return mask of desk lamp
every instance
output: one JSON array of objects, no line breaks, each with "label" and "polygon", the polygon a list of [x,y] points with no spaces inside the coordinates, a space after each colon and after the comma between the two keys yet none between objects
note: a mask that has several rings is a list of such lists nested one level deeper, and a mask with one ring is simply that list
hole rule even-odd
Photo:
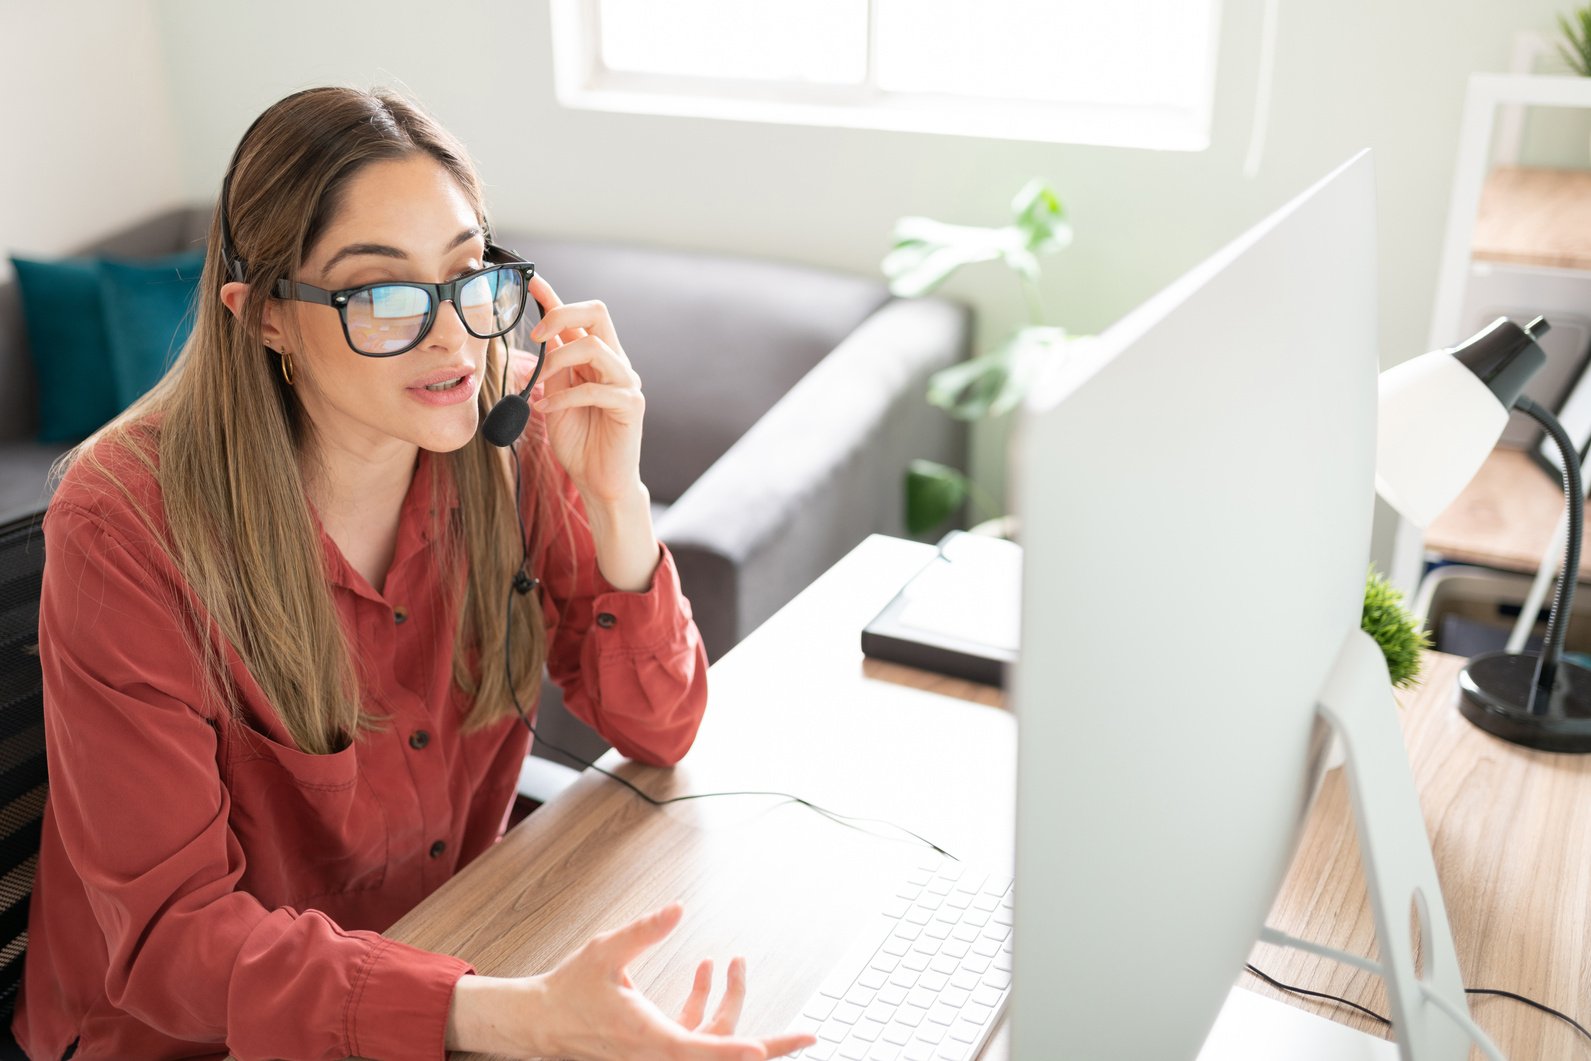
[{"label": "desk lamp", "polygon": [[1457,347],[1430,352],[1380,373],[1376,484],[1379,494],[1414,523],[1425,526],[1450,503],[1475,474],[1504,430],[1510,409],[1517,409],[1539,422],[1562,454],[1569,526],[1565,556],[1541,652],[1491,651],[1472,658],[1459,675],[1461,713],[1475,725],[1504,740],[1548,751],[1591,752],[1591,672],[1562,657],[1578,570],[1583,524],[1581,468],[1574,444],[1552,413],[1522,393],[1526,383],[1547,359],[1537,342],[1549,329],[1545,317],[1538,317],[1522,328],[1503,317]]}]

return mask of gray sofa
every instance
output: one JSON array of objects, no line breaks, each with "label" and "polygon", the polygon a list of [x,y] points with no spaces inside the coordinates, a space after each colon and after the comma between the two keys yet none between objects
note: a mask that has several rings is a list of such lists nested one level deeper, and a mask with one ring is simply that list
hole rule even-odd
[{"label": "gray sofa", "polygon": [[[895,300],[881,279],[767,260],[541,236],[505,230],[497,241],[532,259],[565,301],[602,299],[644,384],[648,400],[641,473],[652,494],[657,533],[673,552],[711,659],[718,658],[869,533],[903,534],[901,484],[907,461],[918,456],[960,465],[966,445],[963,427],[923,401],[928,374],[967,356],[972,316],[967,306],[941,298]],[[0,285],[0,515],[0,522],[44,504],[48,464],[64,449],[35,443],[35,385],[14,280]],[[210,210],[192,207],[159,216],[81,249],[83,253],[147,257],[203,245]],[[537,728],[550,740],[592,758],[607,746],[564,712],[550,687]]]}]

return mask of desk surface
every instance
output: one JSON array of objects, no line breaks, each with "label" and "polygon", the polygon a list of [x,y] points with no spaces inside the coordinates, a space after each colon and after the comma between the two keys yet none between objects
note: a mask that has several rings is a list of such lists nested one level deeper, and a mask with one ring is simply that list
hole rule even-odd
[{"label": "desk surface", "polygon": [[[655,809],[590,771],[386,933],[422,947],[466,956],[485,974],[521,975],[546,969],[594,933],[678,897],[687,909],[679,929],[632,968],[634,981],[668,1012],[684,1001],[696,959],[745,954],[750,965],[742,1031],[768,1033],[787,1027],[894,875],[917,858],[921,847],[875,825],[882,838],[837,825],[797,805],[771,798],[712,799]],[[874,536],[713,667],[709,710],[695,748],[673,772],[643,767],[610,753],[601,762],[656,795],[749,788],[790,790],[841,813],[888,819],[927,836],[962,857],[1009,866],[1013,844],[1015,727],[998,690],[862,659],[857,631],[933,553],[931,547]],[[1404,697],[1403,723],[1467,984],[1511,988],[1586,1020],[1591,990],[1591,858],[1582,837],[1591,836],[1591,759],[1532,752],[1497,741],[1465,723],[1454,707],[1455,657],[1431,656],[1422,688]],[[1326,778],[1269,923],[1297,935],[1373,956],[1373,929],[1340,770]],[[1514,1057],[1591,1057],[1561,1022],[1507,999],[1479,999],[1471,1006],[1477,1020]],[[1284,981],[1340,994],[1386,1012],[1379,980],[1314,958],[1259,945],[1254,963]],[[1352,1025],[1341,1007],[1275,995]],[[983,1055],[1003,1061],[1008,1051],[1003,1030]],[[1263,994],[1277,993],[1245,975],[1238,982]]]},{"label": "desk surface", "polygon": [[[676,898],[686,906],[683,921],[669,938],[629,968],[633,981],[668,1013],[679,1009],[699,958],[712,956],[720,970],[735,953],[748,958],[748,993],[739,1029],[762,1035],[787,1028],[866,919],[892,894],[898,878],[929,849],[882,824],[846,827],[777,797],[731,797],[653,808],[607,778],[588,770],[575,784],[526,818],[499,843],[385,933],[424,948],[467,956],[484,975],[522,975],[545,970],[597,931],[610,928]],[[930,546],[874,537],[836,566],[711,669],[709,709],[693,750],[673,771],[645,767],[610,753],[599,762],[659,798],[676,794],[749,789],[790,791],[838,813],[888,820],[919,833],[960,857],[1010,869],[1013,846],[1015,725],[995,689],[863,660],[858,643],[861,628],[935,552]],[[1005,1057],[999,1040],[983,1056]]]},{"label": "desk surface", "polygon": [[[1458,498],[1431,523],[1424,536],[1425,550],[1443,557],[1508,570],[1535,573],[1546,552],[1555,529],[1565,509],[1565,493],[1522,450],[1496,448]],[[1582,549],[1581,579],[1591,579],[1591,549]]]}]

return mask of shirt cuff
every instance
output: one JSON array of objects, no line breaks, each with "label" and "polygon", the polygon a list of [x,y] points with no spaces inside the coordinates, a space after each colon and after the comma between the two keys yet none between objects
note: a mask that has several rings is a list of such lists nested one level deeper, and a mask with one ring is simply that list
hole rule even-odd
[{"label": "shirt cuff", "polygon": [[426,951],[385,937],[378,942],[353,989],[348,1010],[347,1026],[349,1047],[356,1056],[408,1061],[441,1061],[446,1055],[446,1029],[456,983],[463,975],[476,972],[472,964],[460,958]]},{"label": "shirt cuff", "polygon": [[601,653],[617,652],[624,654],[645,651],[675,638],[679,629],[692,621],[692,612],[688,601],[680,591],[678,573],[668,547],[659,542],[660,560],[649,587],[645,591],[629,592],[614,589],[599,573],[600,592],[593,598],[594,634],[612,638],[612,644],[602,644]]}]

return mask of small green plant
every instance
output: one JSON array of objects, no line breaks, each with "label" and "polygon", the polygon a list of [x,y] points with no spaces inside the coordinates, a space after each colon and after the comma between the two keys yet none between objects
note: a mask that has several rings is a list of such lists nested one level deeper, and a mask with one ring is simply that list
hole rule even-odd
[{"label": "small green plant", "polygon": [[[929,379],[927,400],[956,418],[968,421],[1007,414],[1021,401],[1043,360],[1064,345],[1065,331],[1046,324],[1038,288],[1040,255],[1057,252],[1069,244],[1073,235],[1058,194],[1041,179],[1030,180],[1011,201],[1012,223],[998,228],[949,224],[921,216],[904,216],[895,223],[893,247],[880,265],[897,297],[917,297],[930,293],[963,265],[998,260],[1010,268],[1019,282],[1031,322],[1012,333],[992,351],[941,370]],[[907,469],[905,486],[906,522],[910,533],[921,534],[945,522],[968,498],[987,516],[999,515],[998,507],[962,472],[934,461],[916,460]]]},{"label": "small green plant", "polygon": [[1431,647],[1429,636],[1421,627],[1419,620],[1402,606],[1403,596],[1372,568],[1367,572],[1361,626],[1380,646],[1386,659],[1389,675],[1394,687],[1406,688],[1416,684],[1425,650]]},{"label": "small green plant", "polygon": [[1573,10],[1569,16],[1558,14],[1557,21],[1563,39],[1558,42],[1558,51],[1563,60],[1578,75],[1591,77],[1591,4]]}]

